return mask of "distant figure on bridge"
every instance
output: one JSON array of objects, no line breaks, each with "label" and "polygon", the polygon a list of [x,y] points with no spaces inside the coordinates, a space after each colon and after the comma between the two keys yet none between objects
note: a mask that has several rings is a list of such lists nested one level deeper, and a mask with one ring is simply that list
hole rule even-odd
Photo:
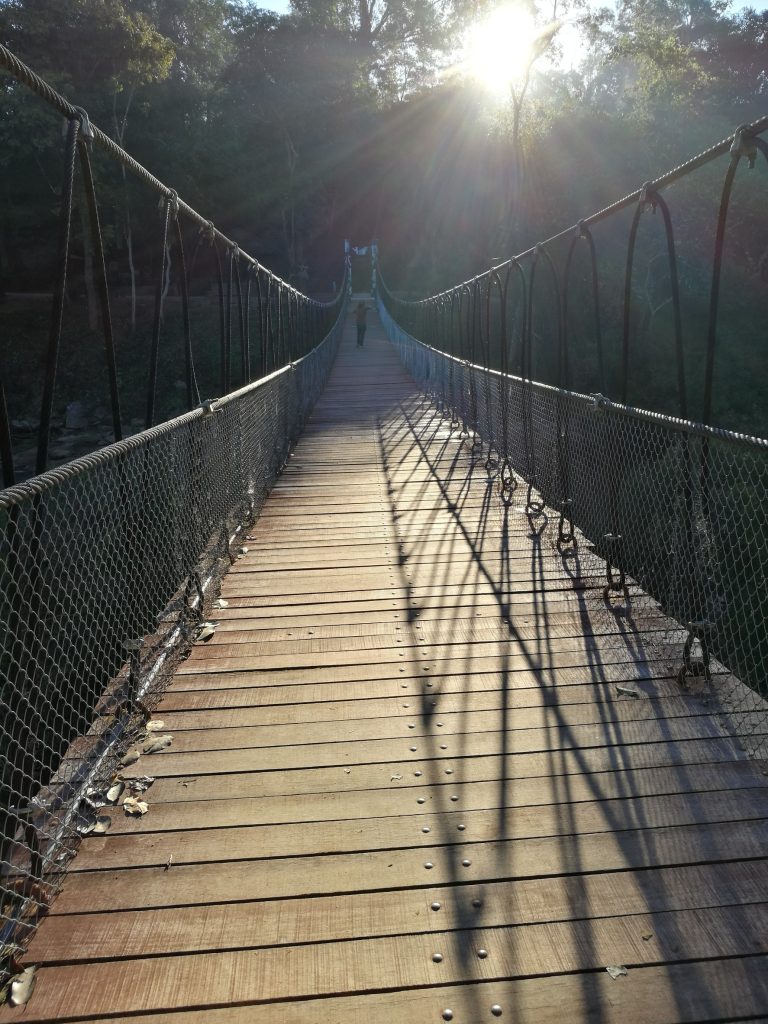
[{"label": "distant figure on bridge", "polygon": [[356,309],[357,341],[357,347],[362,347],[363,345],[366,328],[367,306],[363,301],[360,301]]}]

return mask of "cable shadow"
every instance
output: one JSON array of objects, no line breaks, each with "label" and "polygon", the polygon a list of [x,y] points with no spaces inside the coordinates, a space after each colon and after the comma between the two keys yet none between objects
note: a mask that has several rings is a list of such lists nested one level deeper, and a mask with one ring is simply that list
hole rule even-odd
[{"label": "cable shadow", "polygon": [[[655,701],[668,700],[669,688],[659,691],[653,680],[665,678],[662,663],[670,655],[634,606],[643,610],[641,598],[623,608],[608,607],[602,600],[601,563],[578,549],[554,561],[546,546],[550,521],[527,522],[528,567],[521,573],[522,558],[512,542],[516,526],[512,504],[493,499],[493,488],[480,484],[474,459],[462,460],[459,450],[443,464],[448,442],[444,438],[435,453],[434,415],[426,425],[416,410],[404,403],[401,411],[410,437],[402,426],[391,436],[382,431],[381,446],[401,446],[399,464],[418,457],[438,496],[427,516],[429,531],[423,528],[400,540],[407,565],[413,549],[439,535],[424,572],[447,617],[441,623],[466,644],[487,642],[464,621],[477,615],[478,582],[494,598],[498,621],[506,626],[508,643],[503,643],[494,668],[501,694],[497,717],[499,778],[495,809],[498,846],[493,878],[522,878],[515,870],[515,842],[508,812],[514,801],[514,773],[510,773],[516,737],[530,730],[515,730],[513,691],[521,670],[527,672],[539,694],[545,721],[538,746],[543,756],[552,804],[559,808],[560,877],[594,872],[594,864],[582,850],[578,805],[588,800],[598,803],[604,827],[651,906],[659,904],[659,884],[654,865],[677,862],[668,842],[656,843],[665,822],[645,809],[655,790],[646,781],[649,764],[636,761],[637,742],[663,744],[676,774],[677,791],[686,793],[693,820],[706,802],[696,791],[696,766],[690,766],[674,716],[650,717],[656,731],[645,729],[634,698],[609,699],[606,688],[621,681],[642,686]],[[456,640],[449,668],[464,682],[463,723],[457,742],[462,757],[469,760],[474,737],[471,719],[472,677],[477,655]],[[557,687],[560,670],[574,669],[592,699],[584,704],[591,717],[586,725],[574,724],[570,717],[574,706],[561,701]],[[568,919],[583,922],[579,941],[592,970],[599,969],[597,923],[583,918],[583,899],[577,894],[570,899]],[[476,930],[483,918],[465,899],[457,910],[457,927]],[[432,686],[429,696],[423,689],[423,723],[434,723],[443,689]],[[532,615],[532,629],[522,628],[516,606],[521,584],[530,588],[526,614]],[[465,570],[438,560],[459,550],[459,540],[469,553]],[[451,878],[454,885],[473,888],[455,858]],[[456,949],[467,968],[474,958],[470,938]],[[447,590],[458,577],[465,597],[449,603]],[[444,755],[436,736],[430,736],[429,754],[438,761]],[[721,739],[719,730],[703,728],[702,738]],[[394,510],[401,491],[390,481]],[[712,858],[729,855],[714,842]],[[581,733],[591,726],[592,738],[586,744]],[[408,586],[417,594],[413,573],[408,573]],[[562,580],[552,587],[555,564]],[[445,832],[445,843],[455,844],[455,836]],[[427,496],[426,480],[421,480],[420,495]],[[415,480],[416,466],[411,466],[408,479]],[[560,623],[566,606],[570,622]],[[684,948],[685,935],[680,933],[678,946]],[[473,489],[480,504],[472,505]],[[604,1019],[598,1007],[594,1020]],[[447,803],[439,812],[452,813]],[[668,933],[676,936],[674,920]]]}]

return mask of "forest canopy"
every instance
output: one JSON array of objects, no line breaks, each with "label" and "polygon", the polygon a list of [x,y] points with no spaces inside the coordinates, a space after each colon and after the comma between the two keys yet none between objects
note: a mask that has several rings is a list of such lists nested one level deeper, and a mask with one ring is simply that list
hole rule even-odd
[{"label": "forest canopy", "polygon": [[[614,9],[577,0],[519,1],[510,20],[499,22],[491,77],[508,52],[508,90],[487,90],[464,59],[463,44],[493,5],[459,0],[292,0],[290,15],[279,16],[250,3],[221,0],[5,0],[0,5],[0,39],[190,202],[279,271],[317,285],[333,269],[343,236],[381,237],[398,263],[403,256],[425,268],[425,285],[438,284],[529,245],[555,225],[572,221],[765,111],[768,11],[730,10],[724,0],[623,0]],[[17,95],[5,89],[1,163],[21,175],[44,174],[45,154],[37,152],[30,168],[20,156],[26,128],[32,133],[46,114],[26,103],[21,123],[11,115]],[[5,269],[25,215],[15,215],[11,178],[2,224]],[[521,52],[520,35],[527,18],[539,33],[528,53]],[[433,254],[450,250],[450,260],[437,266]],[[567,163],[568,188],[559,180]]]},{"label": "forest canopy", "polygon": [[[512,0],[499,20],[499,5],[479,0],[291,0],[290,12],[280,15],[243,0],[1,0],[0,39],[162,180],[252,255],[304,290],[327,295],[339,281],[344,237],[362,245],[377,237],[391,286],[413,296],[444,288],[578,220],[766,112],[768,82],[768,12],[715,0],[621,0],[613,6],[579,0]],[[0,268],[6,291],[31,292],[49,289],[51,256],[61,169],[61,124],[34,98],[5,79],[0,97],[0,166],[4,185],[0,222]],[[133,287],[149,284],[155,225],[140,213],[129,183],[112,176],[100,193],[110,269],[117,286],[126,285],[129,260]],[[704,174],[688,187],[680,240],[682,282],[695,313],[705,293],[719,177]],[[768,221],[763,190],[749,179],[750,206],[733,214],[738,239],[739,309],[763,289],[768,272]],[[664,335],[665,300],[657,298],[658,243],[641,250],[638,278],[648,329]],[[737,311],[733,329],[734,345],[753,345]],[[729,402],[734,425],[754,425],[753,407],[737,413]],[[753,355],[742,360],[747,381],[755,378]]]}]

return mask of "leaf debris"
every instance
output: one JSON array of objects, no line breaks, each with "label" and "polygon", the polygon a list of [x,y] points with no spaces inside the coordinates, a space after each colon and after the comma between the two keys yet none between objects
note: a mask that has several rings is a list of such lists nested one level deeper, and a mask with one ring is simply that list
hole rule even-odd
[{"label": "leaf debris", "polygon": [[26,1004],[32,995],[37,981],[37,966],[31,966],[26,968],[12,980],[10,988],[10,994],[9,1001],[11,1006],[21,1006]]},{"label": "leaf debris", "polygon": [[128,816],[138,817],[145,815],[149,809],[149,805],[144,801],[139,800],[134,797],[130,796],[125,798],[123,805],[123,809]]},{"label": "leaf debris", "polygon": [[162,735],[152,740],[143,747],[143,752],[148,755],[162,751],[171,745],[173,741],[173,737],[170,735]]}]

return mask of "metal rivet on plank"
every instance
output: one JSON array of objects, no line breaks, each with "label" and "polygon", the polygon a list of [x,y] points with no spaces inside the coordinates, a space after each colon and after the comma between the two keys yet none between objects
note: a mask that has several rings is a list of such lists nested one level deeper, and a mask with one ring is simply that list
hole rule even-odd
[{"label": "metal rivet on plank", "polygon": [[432,961],[435,963],[440,963],[444,960],[442,954],[435,952],[432,957]]}]

